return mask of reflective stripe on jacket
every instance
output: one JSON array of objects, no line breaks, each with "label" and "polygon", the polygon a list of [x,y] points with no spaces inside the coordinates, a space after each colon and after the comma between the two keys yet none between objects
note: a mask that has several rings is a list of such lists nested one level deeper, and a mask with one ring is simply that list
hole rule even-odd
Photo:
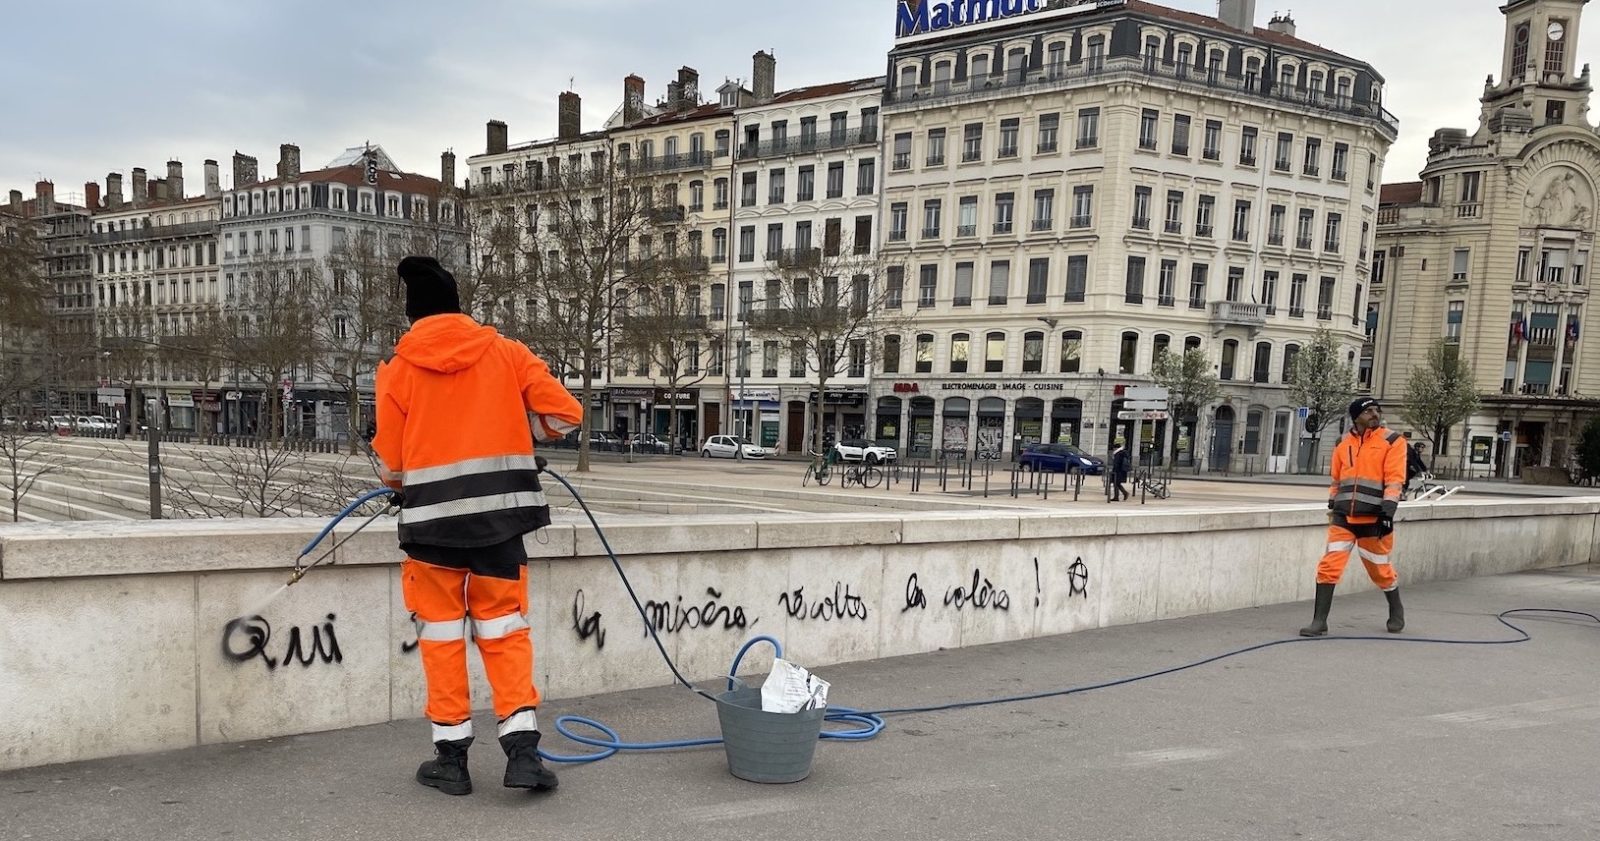
[{"label": "reflective stripe on jacket", "polygon": [[377,378],[377,433],[373,447],[406,494],[399,516],[400,543],[442,547],[472,548],[500,544],[547,525],[551,521],[534,460],[534,437],[548,441],[579,427],[582,407],[528,348],[461,314],[431,316],[417,321],[397,345],[395,358],[379,368]]},{"label": "reflective stripe on jacket", "polygon": [[1331,481],[1329,489],[1329,508],[1339,516],[1372,522],[1382,515],[1392,516],[1398,507],[1405,478],[1407,443],[1401,433],[1378,427],[1360,433],[1353,429],[1336,445],[1331,462]]}]

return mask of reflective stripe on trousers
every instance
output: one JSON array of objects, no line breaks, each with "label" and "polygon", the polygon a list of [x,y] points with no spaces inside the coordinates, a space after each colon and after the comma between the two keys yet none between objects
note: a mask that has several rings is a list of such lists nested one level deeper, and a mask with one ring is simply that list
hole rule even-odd
[{"label": "reflective stripe on trousers", "polygon": [[533,649],[525,615],[527,608],[527,571],[521,566],[517,580],[471,575],[467,570],[432,565],[408,558],[402,566],[402,587],[406,607],[421,621],[418,645],[426,678],[427,700],[424,715],[433,722],[464,722],[471,718],[472,705],[468,680],[466,643],[462,616],[471,616],[475,638],[493,694],[493,704],[497,717],[505,719],[524,709],[536,709],[541,698],[533,680]]},{"label": "reflective stripe on trousers", "polygon": [[1372,581],[1381,589],[1386,591],[1395,589],[1398,585],[1397,574],[1389,560],[1394,544],[1394,533],[1381,537],[1358,537],[1350,530],[1338,525],[1329,525],[1325,552],[1317,568],[1316,582],[1320,584],[1336,584],[1341,580],[1344,570],[1353,551],[1359,555]]}]

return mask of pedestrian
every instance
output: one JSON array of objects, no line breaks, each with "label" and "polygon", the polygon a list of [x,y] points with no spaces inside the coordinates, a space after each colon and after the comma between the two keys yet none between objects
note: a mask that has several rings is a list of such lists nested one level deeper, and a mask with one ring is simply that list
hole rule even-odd
[{"label": "pedestrian", "polygon": [[1407,452],[1404,494],[1409,491],[1410,484],[1418,477],[1427,474],[1428,466],[1422,455],[1423,445],[1420,441],[1411,445]]},{"label": "pedestrian", "polygon": [[507,756],[505,787],[549,790],[558,784],[537,753],[540,736],[536,715],[540,695],[533,679],[533,653],[527,617],[528,587],[523,535],[548,525],[550,517],[534,457],[534,439],[552,443],[580,425],[583,408],[527,347],[462,314],[455,278],[431,257],[409,256],[397,265],[411,327],[397,344],[394,357],[377,370],[375,451],[382,460],[386,482],[400,490],[399,543],[406,556],[401,572],[405,608],[414,614],[427,687],[426,716],[431,722],[436,757],[418,768],[416,780],[453,796],[471,793],[466,753],[473,741],[465,627],[468,619],[491,687],[500,744]]},{"label": "pedestrian", "polygon": [[1331,459],[1330,522],[1325,553],[1317,568],[1313,623],[1299,631],[1301,636],[1325,636],[1333,594],[1353,550],[1359,555],[1372,581],[1384,592],[1390,609],[1386,627],[1390,633],[1400,633],[1405,623],[1397,576],[1390,559],[1394,543],[1394,522],[1405,477],[1407,445],[1402,434],[1383,428],[1380,402],[1366,396],[1351,403],[1348,411],[1353,427],[1335,448]]},{"label": "pedestrian", "polygon": [[1130,494],[1123,484],[1128,481],[1131,458],[1124,441],[1117,439],[1111,460],[1111,472],[1114,485],[1113,502],[1130,498]]}]

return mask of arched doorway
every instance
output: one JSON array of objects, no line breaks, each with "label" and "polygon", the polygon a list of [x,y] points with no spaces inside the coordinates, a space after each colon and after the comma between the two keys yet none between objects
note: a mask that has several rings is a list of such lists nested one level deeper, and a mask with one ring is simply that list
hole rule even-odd
[{"label": "arched doorway", "polygon": [[1212,428],[1210,469],[1214,471],[1225,471],[1229,468],[1233,447],[1232,443],[1235,420],[1234,410],[1230,406],[1224,405],[1216,408]]},{"label": "arched doorway", "polygon": [[909,410],[910,432],[908,443],[911,457],[927,459],[933,456],[935,403],[933,399],[928,397],[914,397],[910,402]]},{"label": "arched doorway", "polygon": [[1051,409],[1049,441],[1053,443],[1063,443],[1076,445],[1081,439],[1082,417],[1083,403],[1075,398],[1057,398],[1052,403]]},{"label": "arched doorway", "polygon": [[875,442],[880,445],[901,449],[902,419],[902,402],[899,397],[886,396],[879,399],[876,409],[875,432]]}]

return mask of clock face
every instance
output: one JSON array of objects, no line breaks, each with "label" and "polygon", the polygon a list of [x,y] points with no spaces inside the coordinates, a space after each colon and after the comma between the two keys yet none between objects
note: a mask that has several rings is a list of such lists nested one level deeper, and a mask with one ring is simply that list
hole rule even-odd
[{"label": "clock face", "polygon": [[1558,21],[1554,21],[1549,24],[1547,31],[1548,36],[1551,41],[1560,41],[1564,35],[1564,27],[1562,23]]}]

